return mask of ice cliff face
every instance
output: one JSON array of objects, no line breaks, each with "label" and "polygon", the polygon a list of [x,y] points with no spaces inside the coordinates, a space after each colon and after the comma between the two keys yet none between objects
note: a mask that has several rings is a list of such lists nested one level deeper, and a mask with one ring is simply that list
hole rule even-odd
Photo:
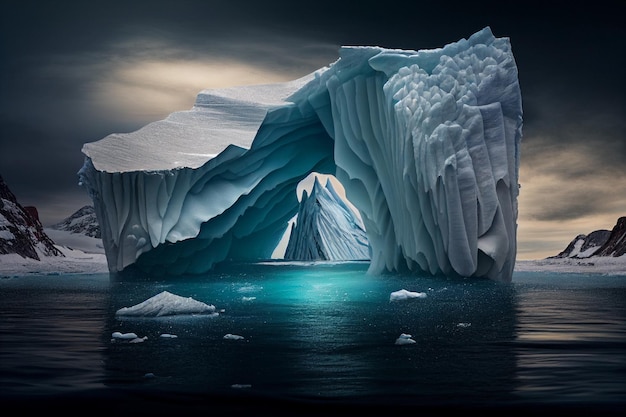
[{"label": "ice cliff face", "polygon": [[365,260],[369,259],[367,236],[361,222],[338,194],[329,179],[323,187],[316,177],[310,196],[304,191],[298,212],[296,223],[292,229],[284,258],[291,260]]},{"label": "ice cliff face", "polygon": [[484,277],[509,282],[515,262],[519,156],[522,124],[522,109],[517,70],[508,38],[495,38],[488,27],[470,37],[434,50],[407,51],[368,47],[342,47],[338,61],[301,79],[287,83],[202,91],[191,110],[177,113],[127,135],[115,134],[82,147],[87,159],[78,176],[91,195],[101,227],[110,271],[120,271],[132,264],[149,272],[165,274],[202,273],[224,259],[249,260],[269,257],[299,205],[294,188],[310,171],[336,175],[363,219],[371,251],[370,272],[420,270],[436,274]]}]

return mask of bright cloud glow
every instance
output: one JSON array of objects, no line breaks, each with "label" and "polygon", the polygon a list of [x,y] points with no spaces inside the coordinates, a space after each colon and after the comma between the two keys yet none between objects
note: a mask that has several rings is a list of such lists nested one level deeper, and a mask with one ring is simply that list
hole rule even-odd
[{"label": "bright cloud glow", "polygon": [[186,110],[192,107],[196,96],[202,89],[239,85],[268,83],[286,81],[293,78],[287,74],[282,74],[242,62],[225,60],[151,60],[117,64],[105,78],[94,81],[93,98],[107,112],[114,117],[139,119],[164,117],[173,111]]},{"label": "bright cloud glow", "polygon": [[588,234],[596,230],[604,229],[611,230],[619,217],[626,215],[626,179],[621,173],[624,167],[607,162],[612,160],[605,155],[612,151],[585,140],[571,141],[564,146],[552,137],[533,137],[522,143],[522,154],[520,172],[520,184],[518,228],[518,246],[517,259],[539,259],[558,254],[579,234]]}]

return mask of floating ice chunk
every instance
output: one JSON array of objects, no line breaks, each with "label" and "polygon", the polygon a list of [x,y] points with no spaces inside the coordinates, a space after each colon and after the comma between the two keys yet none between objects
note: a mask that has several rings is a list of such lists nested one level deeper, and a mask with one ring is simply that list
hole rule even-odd
[{"label": "floating ice chunk", "polygon": [[156,317],[172,315],[189,314],[201,314],[218,315],[215,306],[206,304],[198,301],[190,297],[186,298],[164,291],[134,306],[121,308],[116,313],[116,315],[123,316],[146,317]]},{"label": "floating ice chunk", "polygon": [[173,334],[163,333],[164,334],[160,334],[160,338],[177,338],[178,336]]},{"label": "floating ice chunk", "polygon": [[405,289],[401,289],[390,294],[390,302],[397,301],[405,300],[415,298],[426,298],[427,294],[424,292],[415,292],[409,291]]},{"label": "floating ice chunk", "polygon": [[412,335],[403,333],[396,339],[395,343],[396,345],[400,345],[415,344],[416,342],[413,338],[412,340]]},{"label": "floating ice chunk", "polygon": [[128,333],[122,333],[118,331],[112,333],[112,338],[115,339],[134,339],[138,338],[137,334],[135,333],[130,332]]},{"label": "floating ice chunk", "polygon": [[243,336],[232,334],[229,333],[225,335],[224,334],[223,339],[230,340],[243,340],[244,338]]},{"label": "floating ice chunk", "polygon": [[253,386],[250,384],[233,384],[232,383],[231,388],[240,389],[245,389],[250,388]]}]

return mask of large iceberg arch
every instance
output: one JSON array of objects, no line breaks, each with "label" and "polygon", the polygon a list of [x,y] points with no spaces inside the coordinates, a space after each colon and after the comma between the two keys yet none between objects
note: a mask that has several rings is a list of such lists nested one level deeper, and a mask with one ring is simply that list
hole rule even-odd
[{"label": "large iceberg arch", "polygon": [[366,47],[341,47],[338,61],[300,79],[285,83],[200,91],[192,110],[178,112],[129,134],[115,134],[83,146],[86,161],[78,176],[94,201],[110,271],[121,271],[132,265],[155,274],[203,273],[222,261],[268,259],[297,209],[296,185],[311,172],[334,174],[343,185],[351,202],[359,209],[370,245],[370,272],[418,270],[436,274],[482,277],[510,282],[515,261],[519,158],[522,133],[522,106],[517,69],[508,38],[495,38],[488,26],[472,36],[438,49],[413,51]]}]

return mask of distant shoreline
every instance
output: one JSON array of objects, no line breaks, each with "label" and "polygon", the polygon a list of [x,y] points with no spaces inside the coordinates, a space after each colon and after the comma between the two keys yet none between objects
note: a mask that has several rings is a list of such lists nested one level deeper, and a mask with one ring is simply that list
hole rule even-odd
[{"label": "distant shoreline", "polygon": [[[78,249],[72,249],[62,246],[58,246],[66,257],[47,257],[40,261],[24,258],[16,254],[0,255],[0,278],[23,276],[50,276],[62,274],[92,274],[109,273],[106,257],[103,253],[92,253],[84,252]],[[578,273],[620,275],[626,275],[626,255],[621,257],[569,258],[551,258],[535,260],[518,260],[515,265],[514,272],[544,272],[567,273]]]},{"label": "distant shoreline", "polygon": [[[92,274],[109,273],[106,257],[100,240],[83,235],[61,231],[51,231],[47,228],[45,232],[51,232],[57,245],[55,246],[66,256],[62,257],[49,256],[40,261],[21,257],[16,254],[0,255],[0,278],[23,276],[50,276],[62,274]],[[626,275],[626,255],[619,257],[561,258],[549,258],[533,260],[516,260],[514,272],[542,272]]]},{"label": "distant shoreline", "polygon": [[618,275],[626,275],[626,255],[619,257],[610,257],[570,258],[549,258],[534,260],[520,260],[516,261],[514,271],[519,272],[543,272],[584,273],[594,273]]}]

